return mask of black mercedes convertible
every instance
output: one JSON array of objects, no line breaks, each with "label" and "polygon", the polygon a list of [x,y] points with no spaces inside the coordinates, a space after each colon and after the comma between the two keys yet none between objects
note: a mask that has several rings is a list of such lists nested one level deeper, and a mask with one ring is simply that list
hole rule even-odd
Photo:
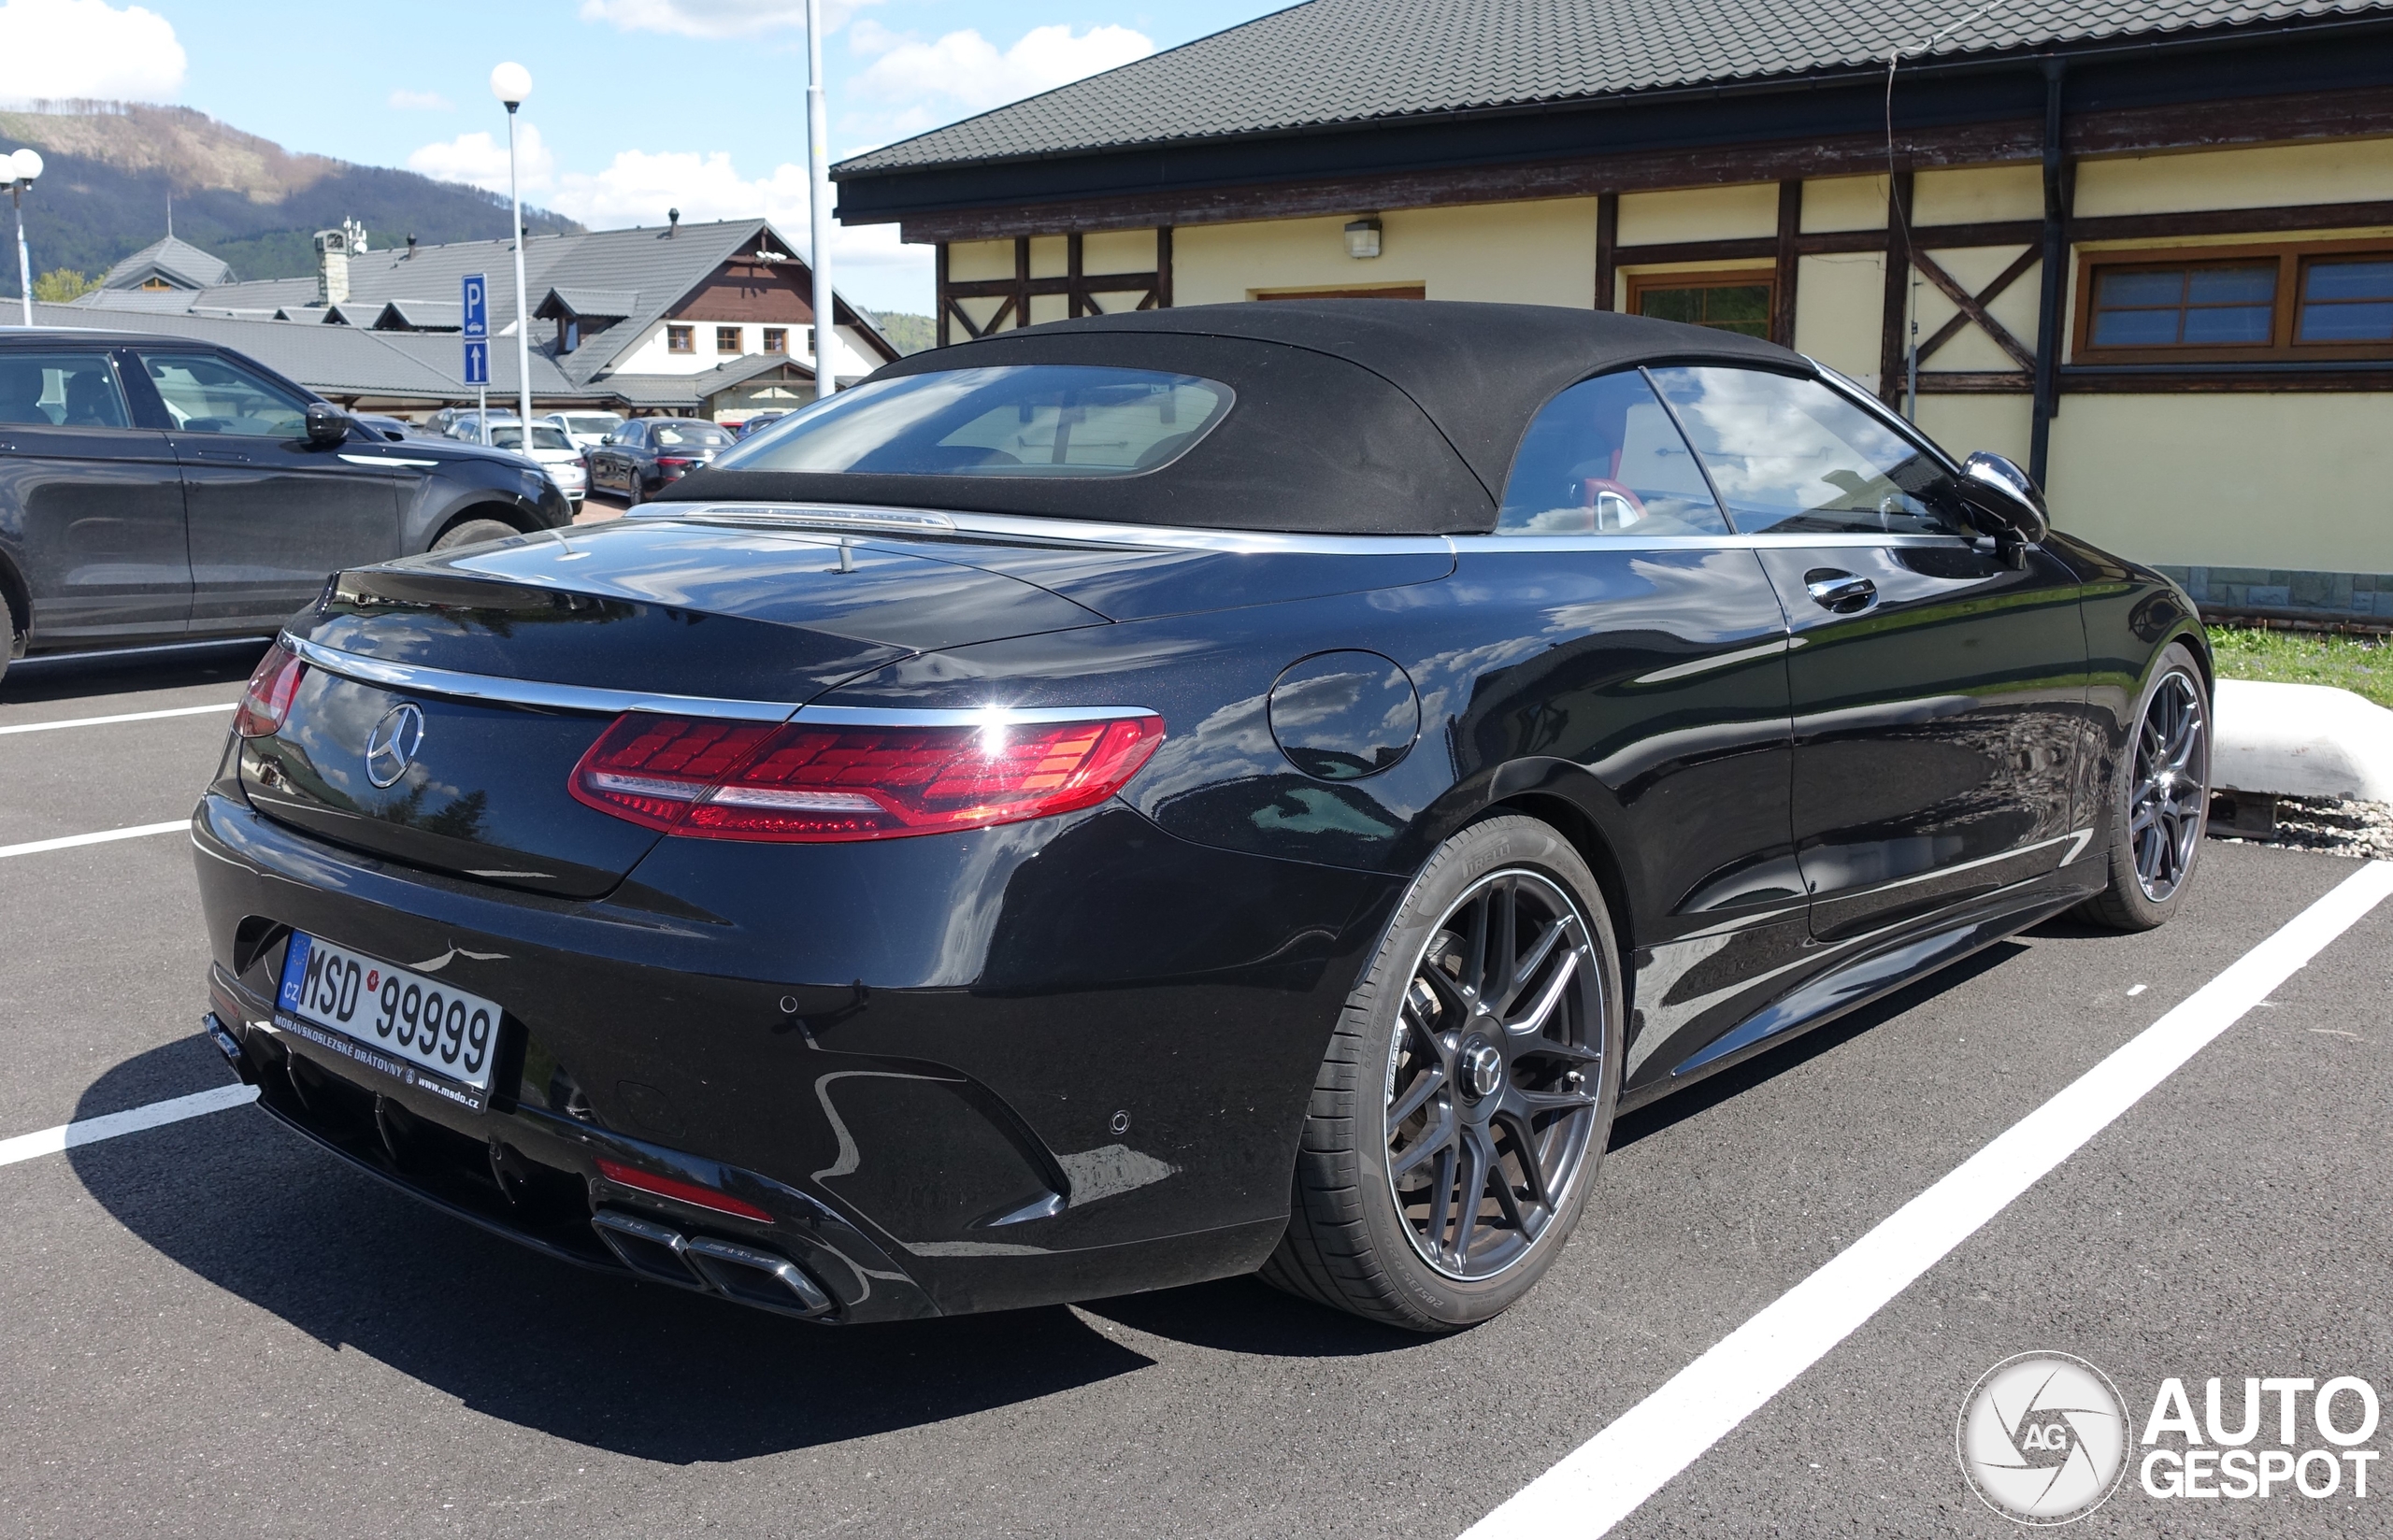
[{"label": "black mercedes convertible", "polygon": [[337,573],[259,666],[193,824],[213,961],[208,1029],[273,1117],[400,1189],[551,1254],[819,1320],[862,1322],[1084,1299],[1252,1272],[1318,1302],[1425,1332],[1468,1327],[1516,1301],[1550,1265],[1585,1205],[1614,1119],[2067,909],[2119,928],[2157,926],[2183,901],[2206,809],[2210,663],[2191,604],[2162,577],[2049,528],[2038,490],[1999,456],[1955,461],[1852,381],[1760,340],[1612,314],[1485,305],[1326,301],[1184,308],[1070,321],[916,355],[749,438],[632,517]]}]

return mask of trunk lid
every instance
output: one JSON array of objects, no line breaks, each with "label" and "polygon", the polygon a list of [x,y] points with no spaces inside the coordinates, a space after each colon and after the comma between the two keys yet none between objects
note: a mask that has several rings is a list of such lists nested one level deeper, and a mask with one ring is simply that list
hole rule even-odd
[{"label": "trunk lid", "polygon": [[[936,557],[772,532],[626,521],[339,574],[319,604],[285,627],[311,660],[278,733],[242,744],[242,786],[261,813],[344,846],[439,872],[577,899],[611,891],[659,836],[575,801],[566,787],[573,764],[628,703],[681,697],[743,703],[737,714],[752,720],[785,714],[840,682],[913,653],[1106,621],[1102,616],[1026,580]],[[418,713],[403,764],[386,753],[368,770],[376,732],[408,706]],[[498,692],[538,697],[531,702],[494,700],[482,678],[508,682]]]}]

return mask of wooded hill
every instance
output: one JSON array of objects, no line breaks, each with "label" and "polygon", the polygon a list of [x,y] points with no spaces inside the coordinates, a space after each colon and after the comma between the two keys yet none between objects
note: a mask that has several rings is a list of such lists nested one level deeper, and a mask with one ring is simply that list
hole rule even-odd
[{"label": "wooded hill", "polygon": [[[506,198],[401,170],[362,166],[318,155],[294,153],[188,108],[135,104],[73,103],[60,110],[0,111],[0,155],[28,144],[44,156],[45,172],[24,202],[26,235],[35,272],[75,269],[94,280],[116,262],[164,235],[170,192],[175,234],[226,261],[240,279],[306,276],[316,269],[311,235],[352,217],[364,222],[374,248],[400,245],[410,232],[426,243],[506,236],[508,221]],[[574,232],[581,226],[550,212],[526,208],[526,224],[534,233]],[[17,295],[16,264],[0,262],[0,294]]]}]

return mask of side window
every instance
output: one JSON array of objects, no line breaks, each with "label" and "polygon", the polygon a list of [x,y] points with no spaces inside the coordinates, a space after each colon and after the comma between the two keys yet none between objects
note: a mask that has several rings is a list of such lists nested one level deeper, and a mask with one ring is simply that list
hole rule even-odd
[{"label": "side window", "polygon": [[1651,370],[1652,378],[1683,424],[1740,533],[1948,534],[1960,528],[1948,477],[1934,458],[1871,415],[1819,382],[1747,369],[1718,367],[1669,367]]},{"label": "side window", "polygon": [[103,353],[0,352],[0,422],[59,427],[125,428],[129,421],[122,395],[108,358]]},{"label": "side window", "polygon": [[1588,379],[1559,393],[1533,420],[1514,458],[1497,523],[1497,535],[1602,534],[1644,536],[1725,535],[1730,532],[1686,443],[1641,375],[1633,371]]},{"label": "side window", "polygon": [[305,403],[301,398],[216,356],[143,353],[143,363],[179,431],[280,438],[297,437],[305,433]]}]

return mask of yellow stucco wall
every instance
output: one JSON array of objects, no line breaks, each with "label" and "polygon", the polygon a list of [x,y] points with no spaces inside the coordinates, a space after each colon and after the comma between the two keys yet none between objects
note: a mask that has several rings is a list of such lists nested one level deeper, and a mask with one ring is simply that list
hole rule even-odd
[{"label": "yellow stucco wall", "polygon": [[1779,189],[1773,182],[1621,195],[1617,238],[1622,245],[1772,235],[1776,230]]},{"label": "yellow stucco wall", "polygon": [[1013,278],[1014,274],[1014,244],[1010,239],[974,242],[954,242],[948,246],[949,274],[952,280],[960,282]]},{"label": "yellow stucco wall", "polygon": [[2169,563],[2353,572],[2393,572],[2393,394],[2294,394],[2067,395],[2053,428],[2050,493],[2056,523],[2134,559]]},{"label": "yellow stucco wall", "polygon": [[1877,384],[1884,259],[1877,252],[1803,256],[1798,263],[1795,347],[1799,350],[1874,389]]},{"label": "yellow stucco wall", "polygon": [[1912,221],[1917,225],[1935,225],[2042,218],[2042,171],[2038,164],[1919,171],[1914,177]]},{"label": "yellow stucco wall", "polygon": [[2378,139],[2093,160],[2079,164],[2074,210],[2083,217],[2393,199],[2393,140]]},{"label": "yellow stucco wall", "polygon": [[1361,261],[1345,254],[1342,217],[1183,227],[1174,232],[1174,299],[1181,306],[1247,300],[1258,290],[1425,285],[1430,299],[1498,301],[1590,307],[1593,302],[1595,205],[1593,198],[1387,212],[1383,219],[1383,255]]},{"label": "yellow stucco wall", "polygon": [[1805,233],[1829,232],[1884,228],[1886,218],[1887,183],[1884,176],[1813,179],[1805,183],[1800,228]]}]

